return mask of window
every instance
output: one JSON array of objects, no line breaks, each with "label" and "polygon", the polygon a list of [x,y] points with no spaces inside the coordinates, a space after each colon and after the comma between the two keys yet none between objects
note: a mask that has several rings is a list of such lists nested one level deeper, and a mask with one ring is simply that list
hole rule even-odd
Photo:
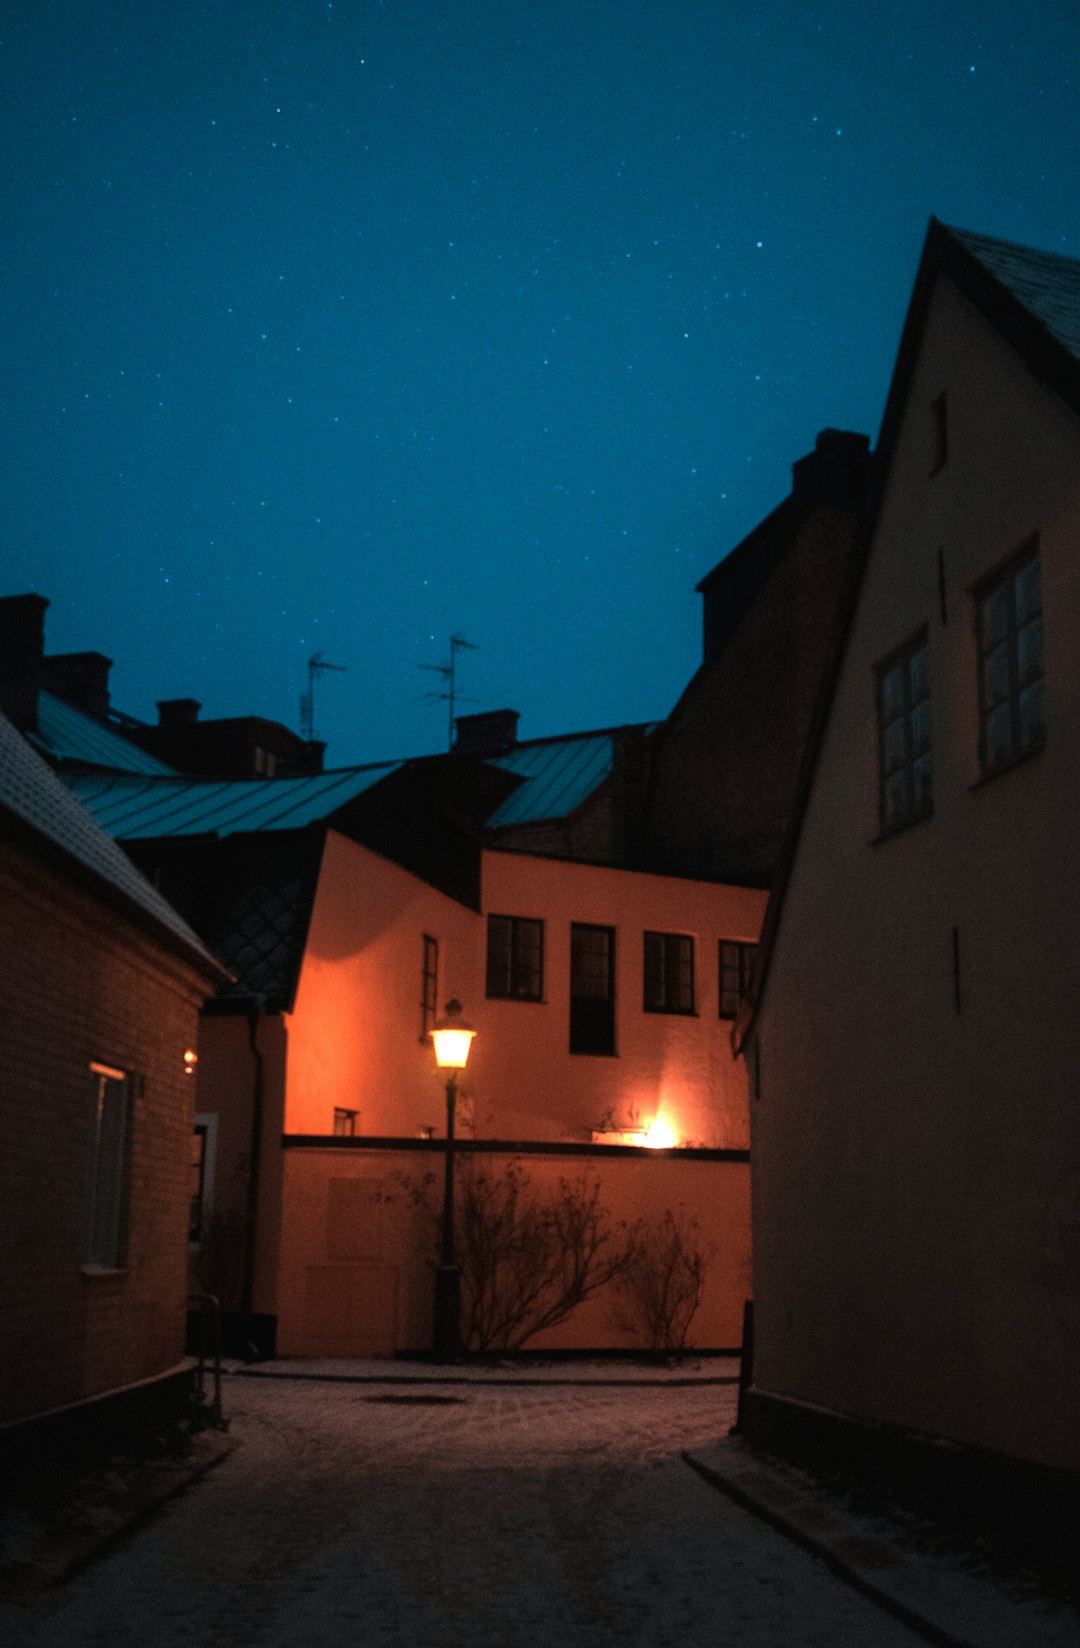
[{"label": "window", "polygon": [[747,993],[751,977],[757,944],[722,939],[719,944],[719,1018],[732,1019],[737,1017],[740,1002]]},{"label": "window", "polygon": [[341,1137],[355,1137],[358,1111],[350,1109],[335,1108],[333,1116],[333,1135]]},{"label": "window", "polygon": [[879,776],[880,827],[887,832],[932,812],[933,792],[929,650],[925,637],[921,637],[878,668]]},{"label": "window", "polygon": [[542,999],[543,973],[543,921],[491,914],[488,919],[488,940],[486,993],[490,997],[538,1001]]},{"label": "window", "polygon": [[425,1041],[436,1020],[437,1014],[438,949],[438,940],[425,934],[423,938],[421,997],[421,1024],[420,1039]]},{"label": "window", "polygon": [[208,1127],[205,1123],[196,1122],[192,1135],[189,1229],[189,1242],[198,1243],[202,1239],[204,1219],[204,1203],[206,1176]]},{"label": "window", "polygon": [[645,1011],[686,1014],[694,1013],[693,938],[687,935],[646,932],[644,936],[644,1007]]},{"label": "window", "polygon": [[579,1054],[613,1055],[615,1051],[615,933],[614,928],[573,923],[571,929],[570,1005],[570,1029],[569,1052]]},{"label": "window", "polygon": [[1042,746],[1045,736],[1043,673],[1043,644],[1040,563],[1037,553],[1029,553],[978,594],[978,637],[980,677],[981,740],[980,753],[984,776],[994,772]]},{"label": "window", "polygon": [[931,476],[937,473],[944,467],[948,457],[948,405],[946,392],[944,390],[931,401],[932,437],[932,459],[930,471]]},{"label": "window", "polygon": [[90,1265],[111,1268],[123,1266],[126,1256],[129,1172],[129,1081],[126,1073],[93,1063],[90,1068],[93,1085],[93,1152],[91,1186],[90,1225],[87,1258]]}]

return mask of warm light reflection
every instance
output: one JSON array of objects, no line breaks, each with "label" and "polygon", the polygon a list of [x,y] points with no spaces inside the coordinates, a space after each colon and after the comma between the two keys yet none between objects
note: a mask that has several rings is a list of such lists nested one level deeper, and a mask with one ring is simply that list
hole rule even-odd
[{"label": "warm light reflection", "polygon": [[666,1120],[658,1116],[653,1121],[645,1133],[643,1143],[646,1148],[657,1149],[665,1149],[675,1147],[679,1139],[674,1130]]},{"label": "warm light reflection", "polygon": [[186,1074],[193,1075],[195,1067],[198,1061],[198,1055],[193,1049],[186,1049],[183,1054],[183,1061]]}]

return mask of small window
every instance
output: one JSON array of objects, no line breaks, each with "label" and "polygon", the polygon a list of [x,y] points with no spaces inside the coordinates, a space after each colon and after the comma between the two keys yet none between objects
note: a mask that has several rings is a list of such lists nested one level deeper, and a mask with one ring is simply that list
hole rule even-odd
[{"label": "small window", "polygon": [[421,995],[421,1023],[420,1040],[425,1041],[437,1018],[438,952],[438,940],[425,934],[423,939]]},{"label": "small window", "polygon": [[932,455],[930,471],[931,476],[937,473],[944,467],[948,457],[948,405],[946,392],[944,390],[931,401],[931,429]]},{"label": "small window", "polygon": [[689,1014],[694,1013],[693,940],[689,935],[647,932],[644,936],[644,1010],[653,1012]]},{"label": "small window", "polygon": [[542,999],[543,977],[543,922],[539,920],[491,914],[488,919],[488,938],[486,990],[488,997],[538,1001]]},{"label": "small window", "polygon": [[721,940],[719,944],[719,1017],[723,1019],[736,1019],[740,1003],[748,991],[757,948],[756,944],[739,941]]},{"label": "small window", "polygon": [[576,1054],[614,1055],[615,1051],[615,930],[610,927],[574,923],[571,927],[570,1013],[569,1052]]},{"label": "small window", "polygon": [[932,753],[929,651],[925,637],[921,637],[878,668],[879,775],[880,825],[883,833],[930,814],[933,806],[933,757]]},{"label": "small window", "polygon": [[203,1233],[206,1178],[208,1132],[207,1124],[196,1122],[192,1135],[189,1231],[189,1242],[200,1243]]},{"label": "small window", "polygon": [[353,1109],[335,1108],[333,1116],[333,1135],[340,1137],[355,1137],[358,1111]]},{"label": "small window", "polygon": [[125,1263],[129,1188],[129,1164],[130,1084],[126,1073],[93,1063],[90,1067],[93,1089],[93,1148],[90,1220],[87,1260],[92,1265],[118,1269]]},{"label": "small window", "polygon": [[1040,561],[1037,553],[1029,553],[978,594],[978,630],[981,724],[980,752],[983,775],[989,775],[1041,747],[1045,740],[1043,664],[1043,636]]}]

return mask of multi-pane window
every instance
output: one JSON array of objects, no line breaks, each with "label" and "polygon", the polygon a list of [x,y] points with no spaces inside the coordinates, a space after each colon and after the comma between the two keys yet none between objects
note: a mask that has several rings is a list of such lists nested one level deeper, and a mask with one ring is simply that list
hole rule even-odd
[{"label": "multi-pane window", "polygon": [[87,1258],[90,1264],[113,1268],[121,1266],[125,1260],[126,1231],[129,1173],[129,1082],[126,1073],[93,1063],[90,1068],[93,1087],[93,1147],[89,1236]]},{"label": "multi-pane window", "polygon": [[719,944],[719,1018],[732,1019],[737,1017],[739,1006],[749,987],[757,944],[722,939]]},{"label": "multi-pane window", "polygon": [[694,1013],[694,985],[693,938],[687,935],[652,932],[646,932],[644,936],[644,1007],[646,1011],[689,1014]]},{"label": "multi-pane window", "polygon": [[981,760],[984,774],[990,774],[1043,744],[1045,736],[1043,669],[1043,640],[1040,565],[1037,553],[1032,553],[1009,569],[981,592],[978,598],[978,636],[980,671],[981,727]]},{"label": "multi-pane window", "polygon": [[569,1049],[571,1053],[612,1055],[615,1050],[615,930],[609,927],[574,923],[571,927],[570,1024]]},{"label": "multi-pane window", "polygon": [[929,651],[925,638],[920,638],[881,666],[878,675],[879,760],[880,782],[880,823],[884,831],[931,813],[933,802],[933,757],[932,753]]},{"label": "multi-pane window", "polygon": [[355,1137],[358,1110],[335,1107],[333,1115],[333,1135],[341,1137]]},{"label": "multi-pane window", "polygon": [[437,1012],[438,958],[438,941],[425,933],[423,940],[421,992],[421,1025],[420,1038],[425,1041],[436,1020]]},{"label": "multi-pane window", "polygon": [[543,922],[539,920],[491,914],[488,919],[488,934],[486,992],[489,997],[495,997],[538,1001],[542,999],[543,979]]}]

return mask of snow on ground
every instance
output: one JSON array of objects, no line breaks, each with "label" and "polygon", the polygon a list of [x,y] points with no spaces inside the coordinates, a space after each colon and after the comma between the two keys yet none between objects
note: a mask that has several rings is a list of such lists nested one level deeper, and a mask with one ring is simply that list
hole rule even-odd
[{"label": "snow on ground", "polygon": [[679,1455],[725,1433],[734,1416],[734,1386],[491,1385],[378,1385],[229,1377],[224,1396],[240,1446],[222,1465],[96,1566],[30,1607],[0,1606],[0,1639],[7,1648],[97,1648],[272,1648],[404,1645],[411,1648],[625,1648],[911,1648],[919,1639],[833,1575],[826,1567],[701,1481]]}]

